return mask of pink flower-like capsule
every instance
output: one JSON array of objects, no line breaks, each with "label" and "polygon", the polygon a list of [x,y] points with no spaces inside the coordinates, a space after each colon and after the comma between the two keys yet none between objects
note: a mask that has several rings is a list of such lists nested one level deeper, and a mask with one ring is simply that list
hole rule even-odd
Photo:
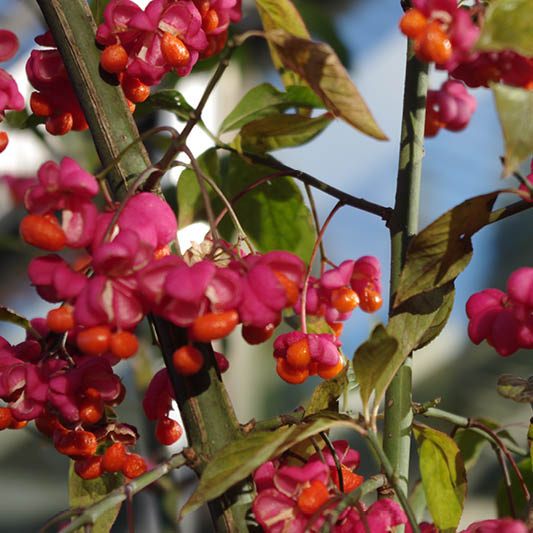
[{"label": "pink flower-like capsule", "polygon": [[349,508],[347,513],[341,518],[335,528],[335,533],[366,533],[367,529],[373,533],[387,533],[394,530],[397,525],[408,523],[407,516],[399,504],[393,500],[388,498],[376,500],[368,509],[364,511],[365,521],[361,516],[357,510],[353,508]]},{"label": "pink flower-like capsule", "polygon": [[52,211],[62,210],[62,227],[67,239],[67,246],[74,248],[85,247],[91,243],[96,228],[97,210],[91,200],[99,191],[96,179],[89,173],[83,170],[72,158],[64,157],[59,165],[52,161],[45,162],[38,170],[38,183],[27,190],[25,197],[25,207],[29,212],[42,215]]},{"label": "pink flower-like capsule", "polygon": [[438,91],[428,91],[427,106],[445,128],[455,132],[465,128],[477,106],[477,102],[473,96],[469,94],[466,88],[462,82],[454,80],[447,80]]},{"label": "pink flower-like capsule", "polygon": [[333,366],[337,365],[340,359],[340,355],[338,349],[342,344],[337,338],[330,334],[306,334],[300,331],[295,331],[289,333],[280,335],[274,342],[274,358],[287,357],[287,352],[290,346],[299,341],[306,339],[308,344],[310,357],[312,362],[329,366]]},{"label": "pink flower-like capsule", "polygon": [[509,518],[503,518],[501,519],[494,519],[481,521],[473,523],[460,533],[528,533],[528,526],[522,521]]},{"label": "pink flower-like capsule", "polygon": [[4,62],[10,59],[15,55],[19,48],[19,42],[17,37],[14,33],[9,30],[5,29],[0,29],[0,62]]},{"label": "pink flower-like capsule", "polygon": [[360,302],[360,306],[361,310],[371,313],[377,311],[382,306],[381,287],[381,270],[379,260],[373,256],[363,256],[356,261],[353,266],[353,271],[350,283],[352,288],[358,295]]},{"label": "pink flower-like capsule", "polygon": [[[320,461],[311,461],[302,466],[282,466],[276,469],[271,461],[256,471],[258,493],[252,505],[253,513],[265,532],[273,532],[290,531],[296,533],[303,532],[309,520],[308,510],[302,503],[301,497],[303,492],[316,482],[323,485],[328,496],[330,476],[328,466]],[[317,531],[324,522],[324,517],[319,517],[314,523],[310,531]]]},{"label": "pink flower-like capsule", "polygon": [[496,289],[487,289],[471,296],[466,305],[466,311],[470,321],[468,327],[468,334],[473,343],[478,344],[486,339],[489,344],[494,347],[498,354],[505,357],[511,355],[522,347],[533,347],[533,324],[531,320],[523,321],[517,314],[517,309],[503,292]]},{"label": "pink flower-like capsule", "polygon": [[33,259],[28,266],[28,275],[32,283],[41,297],[48,302],[72,301],[78,296],[85,286],[88,280],[83,274],[73,271],[66,261],[56,254],[51,254]]},{"label": "pink flower-like capsule", "polygon": [[146,417],[151,421],[155,421],[168,414],[172,406],[172,400],[174,397],[174,392],[166,368],[163,368],[154,375],[145,393],[143,401],[143,407]]},{"label": "pink flower-like capsule", "polygon": [[113,371],[111,365],[105,357],[83,357],[78,359],[77,366],[71,369],[61,368],[49,378],[47,399],[61,414],[64,419],[72,424],[80,421],[80,409],[85,391],[90,388],[97,390],[102,400],[106,403],[112,403],[120,397],[122,388],[120,378]]},{"label": "pink flower-like capsule", "polygon": [[297,301],[305,270],[305,266],[302,260],[294,254],[282,251],[274,251],[263,255],[249,255],[244,259],[249,266],[248,272],[243,272],[239,265],[235,267],[242,277],[241,284],[242,297],[238,307],[241,323],[261,328],[278,321],[279,314],[284,308],[294,305]]}]

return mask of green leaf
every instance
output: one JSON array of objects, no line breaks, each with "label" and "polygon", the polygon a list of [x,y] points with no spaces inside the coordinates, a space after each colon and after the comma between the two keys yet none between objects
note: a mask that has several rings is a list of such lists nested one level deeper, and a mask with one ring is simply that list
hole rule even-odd
[{"label": "green leaf", "polygon": [[[307,262],[310,257],[315,240],[315,233],[309,209],[305,206],[300,190],[291,177],[276,177],[251,189],[234,203],[234,208],[245,231],[259,251],[263,253],[273,250],[285,250],[293,252]],[[249,164],[237,154],[231,154],[222,169],[221,188],[230,200],[257,181],[273,172],[271,168],[255,164]]]},{"label": "green leaf", "polygon": [[[263,253],[273,250],[288,250],[300,256],[304,261],[308,261],[314,244],[314,230],[309,210],[304,204],[300,190],[291,177],[276,177],[253,188],[233,203],[234,209],[245,231],[259,251]],[[272,174],[272,168],[248,163],[236,153],[219,162],[216,149],[210,149],[198,158],[199,165],[203,172],[213,179],[230,201],[252,184],[264,177]],[[178,201],[178,223],[181,228],[201,218],[205,220],[205,208],[196,175],[192,170],[186,169],[180,176],[177,189]],[[219,227],[225,239],[231,239],[234,228],[227,215],[222,221]],[[207,189],[216,215],[222,209],[223,203],[206,183]]]},{"label": "green leaf", "polygon": [[104,19],[104,12],[107,5],[109,4],[110,0],[93,0],[90,4],[91,11],[93,15],[96,25],[100,25]]},{"label": "green leaf", "polygon": [[180,121],[187,121],[189,120],[194,109],[185,99],[183,95],[179,91],[172,89],[163,89],[151,94],[146,101],[137,105],[136,112],[138,116],[142,116],[154,110],[166,110],[175,114]]},{"label": "green leaf", "polygon": [[333,115],[341,118],[360,131],[381,140],[386,140],[387,138],[375,121],[367,106],[333,49],[327,44],[312,41],[306,38],[297,37],[282,30],[273,30],[266,33],[267,38],[275,47],[284,66],[296,72],[304,79],[323,102],[325,106]]},{"label": "green leaf", "polygon": [[240,128],[246,124],[263,117],[274,114],[292,107],[299,108],[324,108],[322,102],[314,93],[310,88],[303,86],[291,86],[287,87],[287,92],[283,92],[268,83],[263,83],[249,91],[223,121],[221,126],[219,132],[222,133]]},{"label": "green leaf", "polygon": [[[525,508],[527,502],[525,496],[514,469],[509,469],[509,474],[511,482],[511,493],[515,509],[520,511]],[[498,517],[508,517],[513,515],[512,511],[510,507],[504,480],[502,478],[498,484],[496,500]],[[533,486],[533,475],[531,458],[528,458],[521,461],[517,464],[518,468],[524,479],[526,486],[530,488]]]},{"label": "green leaf", "polygon": [[495,192],[469,199],[445,213],[413,238],[409,245],[394,304],[394,308],[412,297],[442,286],[454,280],[464,269],[470,261],[473,249],[471,239],[472,235],[488,223],[491,210],[499,192]]},{"label": "green leaf", "polygon": [[[26,109],[18,111],[9,111],[5,113],[5,119],[7,124],[11,127],[15,129],[24,129],[28,127],[28,122],[30,118],[35,115],[29,115]],[[44,123],[45,119],[42,117],[38,117],[38,123]]]},{"label": "green leaf", "polygon": [[[315,334],[334,334],[334,331],[328,323],[322,318],[312,315],[306,315],[306,325],[308,333]],[[295,315],[299,319],[300,319],[300,315]]]},{"label": "green leaf", "polygon": [[[290,0],[255,0],[265,31],[280,29],[298,37],[310,39],[310,35],[301,16],[298,11]],[[286,71],[275,46],[269,42],[269,48],[274,66],[279,72],[284,86],[299,85],[304,84],[301,78],[295,71]]]},{"label": "green leaf", "polygon": [[484,435],[470,429],[459,428],[454,436],[454,439],[460,450],[464,462],[465,470],[469,471],[476,463],[483,449],[489,442]]},{"label": "green leaf", "polygon": [[429,511],[437,528],[444,531],[455,531],[461,517],[466,497],[466,474],[459,448],[452,438],[446,434],[428,427],[414,424],[413,429],[418,447],[420,469],[423,486]]},{"label": "green leaf", "polygon": [[494,0],[489,5],[486,11],[480,36],[476,44],[476,49],[482,51],[498,51],[511,49],[520,54],[529,57],[533,56],[533,28],[531,24],[533,17],[533,3],[529,0]]},{"label": "green leaf", "polygon": [[533,401],[533,377],[525,378],[518,377],[508,374],[504,374],[499,377],[497,384],[497,390],[499,394],[505,398],[511,399],[517,402],[529,403]]},{"label": "green leaf", "polygon": [[232,486],[246,478],[263,463],[279,455],[296,444],[322,431],[326,431],[335,426],[342,426],[353,427],[354,423],[350,418],[334,413],[326,416],[322,412],[320,416],[310,422],[281,428],[276,431],[264,431],[252,432],[235,441],[231,442],[217,453],[208,464],[201,477],[197,488],[180,512],[180,517],[194,510],[204,503],[219,496]]},{"label": "green leaf", "polygon": [[36,330],[32,327],[30,322],[27,318],[4,306],[0,306],[0,321],[10,323],[16,325],[25,329],[32,334],[35,338],[39,339],[41,337]]},{"label": "green leaf", "polygon": [[[185,169],[179,177],[177,188],[178,222],[179,227],[182,228],[196,221],[205,213],[205,209],[200,187],[198,183],[198,179],[194,171],[189,169]],[[201,170],[219,184],[221,180],[218,156],[216,149],[211,148],[198,157],[197,161]],[[215,194],[206,182],[206,188],[210,193],[210,197],[214,200]]]},{"label": "green leaf", "polygon": [[373,412],[377,413],[378,408],[388,386],[403,362],[413,350],[427,344],[440,333],[453,307],[454,293],[453,282],[437,288],[432,291],[416,296],[407,301],[394,311],[395,313],[391,318],[386,326],[387,334],[398,341],[398,346],[388,363],[382,370],[375,383],[375,392]]},{"label": "green leaf", "polygon": [[314,389],[308,406],[305,411],[307,416],[317,413],[324,410],[339,410],[336,404],[338,399],[344,391],[347,384],[347,375],[348,365],[345,365],[344,369],[338,375],[331,379],[323,381]]},{"label": "green leaf", "polygon": [[533,123],[530,119],[533,109],[533,91],[501,84],[491,84],[502,129],[505,142],[505,155],[503,175],[506,176],[512,173],[523,160],[533,153]]},{"label": "green leaf", "polygon": [[[490,438],[489,434],[479,429],[459,428],[454,437],[455,441],[459,446],[465,467],[467,471],[471,469],[477,461],[485,445],[493,442]],[[489,419],[483,418],[478,418],[476,420],[495,432],[503,440],[507,439],[509,441],[515,443],[514,439],[507,430],[503,430],[501,425]]]},{"label": "green leaf", "polygon": [[[69,472],[69,504],[71,508],[87,507],[101,500],[108,494],[120,486],[124,483],[124,477],[122,473],[111,474],[107,473],[96,479],[92,480],[85,480],[78,476],[74,471],[74,461],[71,461]],[[94,533],[108,533],[117,517],[122,503],[118,503],[116,506],[105,512],[97,518],[91,530]]]},{"label": "green leaf", "polygon": [[267,116],[246,124],[240,132],[238,140],[232,142],[244,150],[254,152],[266,152],[287,147],[299,146],[311,140],[333,121],[331,115],[327,113],[315,118],[309,118],[303,115],[293,114],[279,114]]},{"label": "green leaf", "polygon": [[[381,325],[377,325],[371,333],[370,339],[365,342],[355,351],[352,362],[356,378],[360,386],[360,393],[367,421],[369,412],[368,408],[370,397],[376,386],[380,377],[385,371],[391,359],[398,347],[398,341],[392,337],[388,335],[386,329]],[[380,396],[382,391],[376,389],[376,396]]]}]

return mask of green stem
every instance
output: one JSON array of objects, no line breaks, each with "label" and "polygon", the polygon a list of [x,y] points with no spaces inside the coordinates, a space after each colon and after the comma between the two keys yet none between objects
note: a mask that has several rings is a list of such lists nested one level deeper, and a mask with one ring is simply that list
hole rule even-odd
[{"label": "green stem", "polygon": [[[99,70],[99,52],[95,44],[95,25],[86,0],[37,0],[64,61],[66,69],[88,122],[103,168],[120,159],[117,164],[107,177],[113,196],[119,200],[125,196],[130,180],[134,180],[151,165],[150,161],[142,143],[138,143],[121,156],[122,152],[140,136],[114,75],[103,77]],[[185,378],[176,374],[172,362],[172,354],[179,347],[188,343],[187,330],[173,325],[158,317],[155,321],[159,341],[181,413],[189,444],[196,454],[195,471],[200,475],[214,453],[230,442],[240,437],[242,432],[221,379],[210,345],[198,345],[205,357],[205,367],[193,377]],[[209,504],[215,530],[219,532],[242,531],[247,530],[245,516],[250,507],[253,493],[252,481],[246,480]],[[183,139],[200,118],[201,109],[207,98],[205,94],[201,104],[181,135]],[[210,87],[218,80],[226,65],[217,69],[218,77],[210,83]]]},{"label": "green stem", "polygon": [[[494,445],[499,444],[492,437],[492,436],[478,427],[472,426],[472,420],[466,417],[435,408],[429,408],[421,413],[425,417],[437,419],[448,422],[462,428],[467,428],[471,431],[481,435]],[[510,451],[518,455],[525,457],[529,456],[529,451],[520,447],[511,441],[507,441],[506,448]]]},{"label": "green stem", "polygon": [[219,144],[217,148],[226,150],[240,155],[251,162],[266,166],[279,171],[283,172],[285,176],[290,176],[337,199],[345,204],[378,216],[388,223],[393,209],[369,201],[364,199],[353,196],[322,181],[317,178],[302,171],[294,169],[267,155],[265,156],[251,152],[244,151],[241,153],[227,145],[223,145]]},{"label": "green stem", "polygon": [[[390,294],[391,309],[398,286],[409,240],[418,230],[418,221],[421,162],[423,154],[423,144],[428,65],[419,61],[414,55],[413,43],[409,41],[407,54],[402,126],[396,196],[394,210],[389,225],[391,237],[391,271]],[[412,413],[411,406],[411,357],[408,357],[394,378],[386,393],[384,431],[384,451],[398,476],[401,490],[407,493],[411,434]]]},{"label": "green stem", "polygon": [[[119,158],[122,152],[138,138],[139,134],[115,75],[102,74],[99,65],[99,54],[95,42],[95,24],[87,2],[79,0],[37,0],[63,59],[68,74],[89,125],[98,154],[103,165],[107,166]],[[144,146],[140,143],[120,159],[108,177],[108,181],[113,195],[118,198],[124,194],[128,181],[136,176],[151,164]],[[106,75],[106,81],[101,77]]]},{"label": "green stem", "polygon": [[396,496],[400,502],[408,518],[410,524],[414,533],[420,533],[420,531],[416,517],[409,503],[407,495],[407,491],[402,479],[398,476],[398,472],[391,463],[386,453],[382,447],[376,434],[372,431],[368,430],[365,436],[370,443],[375,452],[378,457],[382,467],[389,481],[395,490]]}]

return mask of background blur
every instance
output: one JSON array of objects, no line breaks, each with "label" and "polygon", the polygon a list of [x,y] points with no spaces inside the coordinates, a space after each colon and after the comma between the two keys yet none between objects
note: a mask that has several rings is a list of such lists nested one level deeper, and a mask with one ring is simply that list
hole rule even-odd
[{"label": "background blur", "polygon": [[[314,37],[333,44],[389,141],[378,143],[337,120],[321,135],[303,147],[278,151],[275,155],[284,162],[352,194],[391,207],[395,192],[406,42],[396,27],[402,12],[397,0],[302,0],[296,3]],[[442,396],[441,408],[468,416],[486,416],[507,425],[521,446],[525,446],[530,407],[511,404],[495,393],[496,378],[503,372],[526,376],[530,353],[520,352],[505,360],[484,343],[476,348],[467,339],[464,306],[469,295],[486,287],[504,288],[508,276],[518,267],[532,264],[530,240],[527,230],[532,215],[528,212],[486,228],[474,237],[474,258],[456,284],[456,303],[446,330],[428,347],[414,355],[414,400],[422,402]],[[464,199],[515,183],[500,181],[502,138],[490,90],[474,90],[479,106],[465,132],[454,133],[443,130],[426,144],[423,172],[420,224],[421,228]],[[0,533],[33,533],[55,513],[68,507],[67,461],[31,428],[20,431],[4,431],[0,436]],[[235,333],[222,349],[229,355],[230,367],[224,378],[241,422],[290,411],[305,401],[318,381],[310,380],[303,386],[288,386],[276,376],[270,347],[249,347]],[[16,238],[22,209],[12,204],[7,187],[0,185],[1,303],[31,318],[44,315],[50,306],[37,298],[26,276],[26,265],[35,252]],[[28,130],[10,132],[10,145],[0,157],[0,173],[18,176],[32,176],[44,161],[68,154],[89,170],[98,170],[89,134],[71,133],[64,138],[42,138]],[[382,261],[384,287],[388,286],[389,234],[379,218],[344,207],[329,226],[325,238],[328,257],[337,263],[371,253]],[[206,110],[205,121],[214,131],[245,91],[264,80],[282,87],[271,67],[265,43],[253,38],[237,56],[239,61],[227,71]],[[156,461],[154,440],[140,411],[139,395],[153,371],[161,366],[158,353],[146,342],[133,364],[123,364],[117,372],[124,378],[129,393],[126,402],[119,409],[121,419],[137,425],[141,434],[140,451]],[[0,27],[17,32],[21,43],[20,51],[10,63],[3,65],[16,79],[25,98],[31,94],[23,70],[35,36],[44,31],[36,1],[1,1],[0,6]],[[209,531],[201,513],[175,526],[176,494],[165,499],[160,513],[156,488],[133,499],[137,520],[136,531]],[[496,517],[491,495],[501,475],[494,455],[487,450],[469,477],[469,492],[463,525],[476,519]],[[386,322],[387,298],[381,310],[372,317],[356,310],[343,330],[343,352],[350,358],[377,322]],[[192,105],[197,102],[210,73],[205,70],[179,81],[177,87]],[[244,1],[244,16],[236,31],[259,27],[259,20],[252,1]],[[362,473],[375,472],[374,460],[364,451],[364,445],[350,434],[351,443],[363,453]],[[0,334],[14,344],[23,338],[23,330],[7,324],[0,324]],[[315,196],[321,221],[327,216],[335,201],[318,192]],[[191,146],[197,156],[210,145],[205,135],[191,137]],[[443,74],[431,72],[430,88],[439,88]],[[188,474],[179,472],[184,494],[193,482]],[[126,523],[122,516],[112,531],[127,531]],[[156,119],[167,124],[174,120],[170,114],[162,114]],[[165,183],[170,188],[178,177],[172,174]],[[188,236],[200,241],[202,234],[192,232]],[[356,393],[349,404],[357,410]]]}]

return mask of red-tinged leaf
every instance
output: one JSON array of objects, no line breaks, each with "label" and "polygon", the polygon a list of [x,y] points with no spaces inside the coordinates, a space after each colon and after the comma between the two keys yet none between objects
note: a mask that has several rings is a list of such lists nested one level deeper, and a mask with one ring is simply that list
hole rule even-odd
[{"label": "red-tinged leaf", "polygon": [[412,427],[417,441],[421,476],[428,507],[435,525],[439,530],[454,531],[460,520],[464,507],[467,486],[465,469],[459,448],[452,438],[446,434],[428,427],[416,424]]},{"label": "red-tinged leaf", "polygon": [[533,20],[533,2],[529,0],[492,0],[488,6],[484,17],[481,34],[476,44],[476,49],[482,51],[499,51],[511,49],[522,55],[529,57],[533,57],[533,32],[531,26],[531,20]]},{"label": "red-tinged leaf", "polygon": [[218,497],[234,485],[246,478],[261,465],[267,461],[278,456],[293,446],[322,431],[326,431],[336,426],[354,427],[354,422],[348,417],[334,413],[322,413],[309,422],[282,428],[276,431],[253,431],[240,439],[230,443],[218,452],[211,460],[202,474],[197,488],[180,512],[180,517],[194,510],[204,503]]},{"label": "red-tinged leaf", "polygon": [[492,208],[499,192],[495,192],[469,199],[445,213],[413,238],[408,247],[405,265],[403,269],[394,304],[395,308],[410,298],[441,286],[454,280],[464,269],[470,261],[473,249],[471,239],[472,235],[478,231],[488,223]]},{"label": "red-tinged leaf", "polygon": [[285,67],[299,74],[309,85],[332,114],[344,120],[351,125],[364,133],[381,140],[388,139],[377,124],[363,99],[333,49],[326,43],[315,42],[306,38],[297,37],[279,29],[266,32],[266,36],[269,42],[274,45],[281,61]]},{"label": "red-tinged leaf", "polygon": [[494,95],[500,122],[502,127],[505,143],[505,153],[503,175],[508,176],[517,168],[519,164],[533,153],[533,122],[531,118],[533,111],[533,91],[501,84],[491,84]]},{"label": "red-tinged leaf", "polygon": [[[110,474],[105,475],[93,480],[85,480],[78,476],[74,471],[74,462],[71,461],[69,476],[69,504],[71,508],[86,508],[103,499],[111,492],[120,486],[124,483],[124,477],[122,473]],[[109,533],[120,511],[121,503],[117,505],[101,514],[96,520],[91,529],[92,533]]]},{"label": "red-tinged leaf", "polygon": [[[267,32],[273,30],[280,29],[298,37],[309,39],[310,35],[301,16],[298,11],[290,0],[256,0],[256,4],[262,21],[263,27]],[[285,87],[304,84],[301,77],[294,71],[287,71],[284,66],[274,45],[269,42],[269,47],[273,63],[275,67],[278,71]]]}]

